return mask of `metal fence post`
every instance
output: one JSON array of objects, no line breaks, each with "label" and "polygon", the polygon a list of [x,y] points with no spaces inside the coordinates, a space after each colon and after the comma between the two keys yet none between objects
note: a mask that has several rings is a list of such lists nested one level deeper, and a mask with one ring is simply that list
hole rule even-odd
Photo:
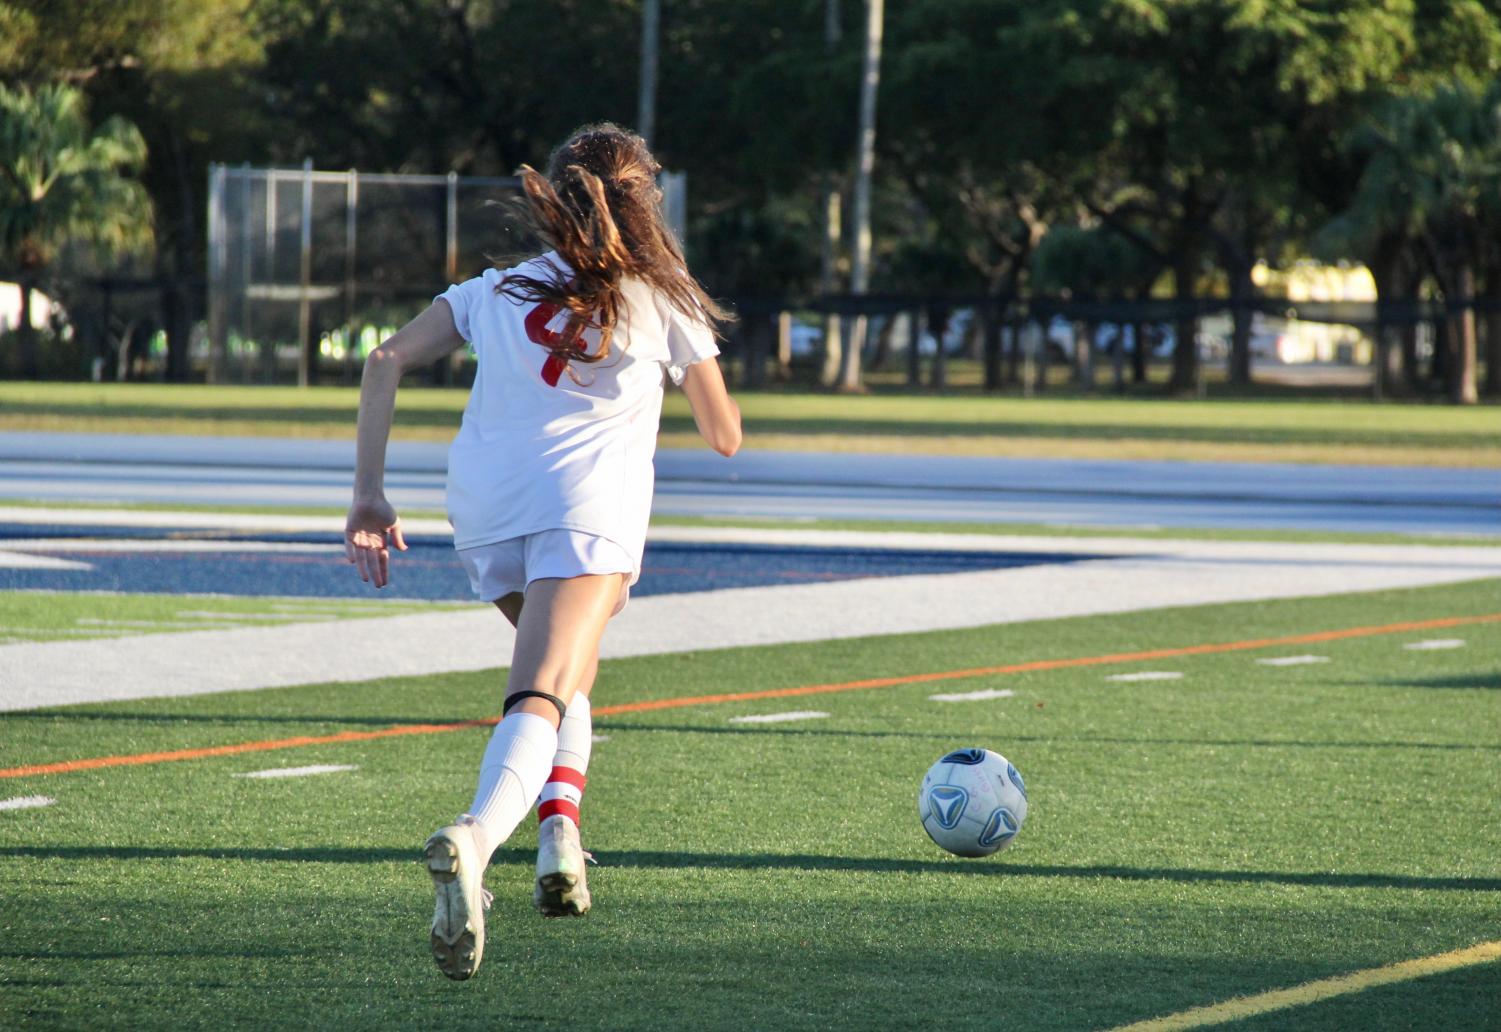
[{"label": "metal fence post", "polygon": [[351,378],[355,345],[356,272],[357,224],[359,196],[358,172],[351,168],[346,174],[345,253],[344,286],[345,309],[344,316],[345,350],[345,379]]},{"label": "metal fence post", "polygon": [[313,367],[315,363],[315,344],[312,338],[310,290],[311,284],[312,190],[312,158],[304,159],[302,174],[302,186],[300,219],[299,292],[298,338],[299,342],[298,375],[298,387],[308,387],[313,379]]},{"label": "metal fence post", "polygon": [[226,233],[225,198],[227,171],[222,163],[212,163],[209,169],[208,247],[210,260],[208,295],[209,362],[207,374],[208,383],[223,383],[227,332],[226,297],[228,262]]}]

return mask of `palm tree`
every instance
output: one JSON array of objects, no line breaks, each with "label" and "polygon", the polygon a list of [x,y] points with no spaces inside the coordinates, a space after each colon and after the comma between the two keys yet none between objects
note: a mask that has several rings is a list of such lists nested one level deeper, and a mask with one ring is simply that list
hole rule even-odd
[{"label": "palm tree", "polygon": [[150,205],[142,185],[127,176],[144,164],[147,149],[137,128],[114,116],[90,131],[83,94],[73,87],[54,83],[33,91],[0,86],[0,261],[15,275],[21,291],[21,319],[17,334],[23,376],[34,378],[38,371],[35,335],[31,325],[30,298],[63,245],[81,245],[102,256],[123,253],[150,243]]}]

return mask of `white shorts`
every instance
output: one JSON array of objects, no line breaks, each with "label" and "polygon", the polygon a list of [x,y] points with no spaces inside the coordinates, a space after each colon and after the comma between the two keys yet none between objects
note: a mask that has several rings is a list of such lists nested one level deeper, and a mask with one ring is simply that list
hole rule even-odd
[{"label": "white shorts", "polygon": [[639,577],[638,564],[622,546],[606,538],[580,531],[555,529],[457,551],[475,594],[481,601],[492,602],[512,593],[523,593],[533,580],[548,578],[570,578],[585,575],[623,573],[627,575],[615,613],[623,609],[629,595],[629,588]]}]

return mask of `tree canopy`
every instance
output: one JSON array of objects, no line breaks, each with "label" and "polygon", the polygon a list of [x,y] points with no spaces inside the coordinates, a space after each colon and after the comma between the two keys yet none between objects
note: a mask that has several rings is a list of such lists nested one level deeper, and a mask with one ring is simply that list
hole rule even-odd
[{"label": "tree canopy", "polygon": [[[1483,98],[1501,71],[1501,12],[1486,0],[910,0],[889,10],[879,97],[875,285],[885,290],[1013,297],[1057,280],[1059,261],[1080,274],[1122,245],[1180,304],[1175,386],[1193,379],[1192,315],[1205,292],[1229,292],[1238,317],[1232,373],[1245,374],[1253,266],[1312,253],[1379,264],[1383,290],[1410,292],[1426,278],[1443,298],[1465,300],[1461,271],[1448,256],[1468,248],[1476,290],[1501,297],[1501,259],[1481,253],[1490,215]],[[589,120],[634,118],[641,10],[633,0],[0,0],[0,80],[14,86],[64,82],[81,88],[99,120],[119,115],[140,127],[148,152],[141,179],[154,202],[158,273],[167,281],[202,279],[205,170],[210,160],[386,171],[508,174],[522,162],[537,164],[572,127]],[[854,0],[676,0],[663,5],[656,143],[664,164],[689,174],[691,254],[710,287],[733,298],[817,292],[827,189],[847,180],[854,147],[862,4]],[[1141,293],[1140,284],[1122,274],[1107,289]]]}]

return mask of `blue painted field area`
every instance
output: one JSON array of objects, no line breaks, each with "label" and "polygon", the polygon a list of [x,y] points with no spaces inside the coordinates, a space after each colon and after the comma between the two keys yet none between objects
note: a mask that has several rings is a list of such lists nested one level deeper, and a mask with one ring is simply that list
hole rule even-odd
[{"label": "blue painted field area", "polygon": [[[86,565],[83,570],[0,566],[0,590],[116,591],[150,593],[210,593],[247,596],[374,597],[378,592],[361,581],[344,558],[340,537],[328,534],[247,535],[154,528],[147,530],[71,526],[64,528],[0,525],[0,553],[8,540],[27,539],[24,555]],[[1099,554],[975,552],[725,544],[651,543],[645,551],[642,578],[632,592],[639,596],[719,589],[921,574],[941,574],[1099,559]],[[471,599],[468,580],[448,539],[408,536],[409,551],[392,555],[392,584],[378,596],[431,600]],[[57,548],[36,542],[56,537]]]}]

